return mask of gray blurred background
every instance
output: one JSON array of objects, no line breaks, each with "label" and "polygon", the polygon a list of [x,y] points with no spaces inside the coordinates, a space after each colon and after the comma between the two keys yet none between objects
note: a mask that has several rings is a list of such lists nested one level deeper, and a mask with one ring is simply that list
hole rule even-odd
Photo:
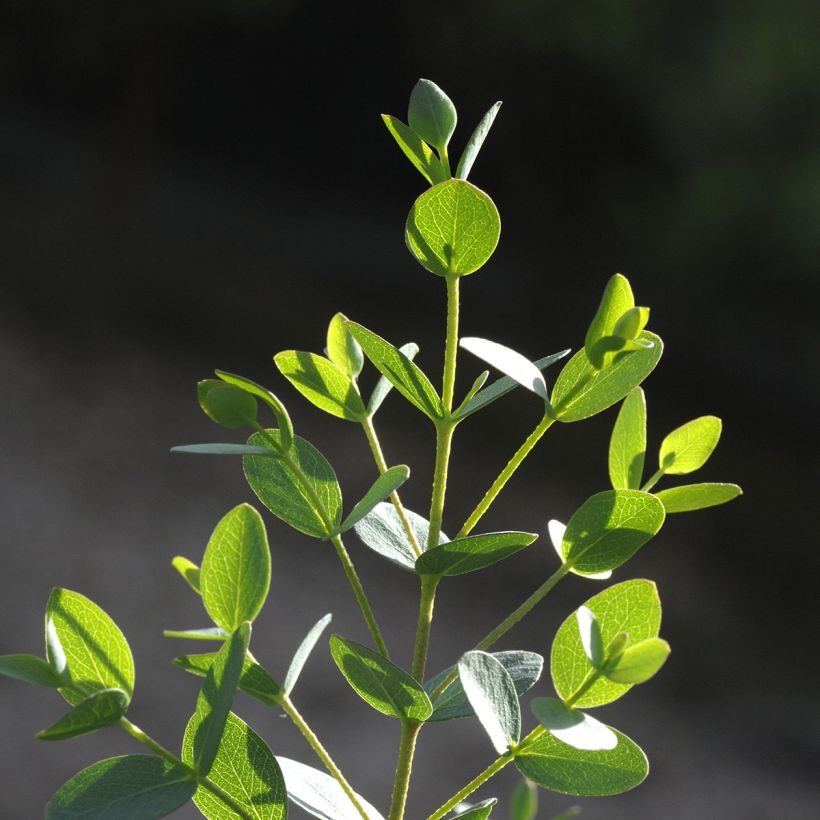
[{"label": "gray blurred background", "polygon": [[[0,652],[42,651],[42,611],[52,585],[79,590],[107,609],[131,641],[138,671],[131,718],[170,747],[177,747],[199,683],[170,665],[174,655],[205,649],[161,638],[161,628],[206,626],[202,607],[169,566],[177,552],[199,560],[212,527],[233,504],[252,499],[237,461],[169,456],[173,444],[228,439],[196,407],[194,384],[217,367],[247,374],[285,398],[297,425],[334,463],[349,507],[375,476],[361,432],[308,406],[277,374],[270,357],[282,348],[321,350],[327,321],[338,309],[398,343],[417,340],[421,367],[439,376],[444,314],[443,282],[419,269],[402,246],[405,212],[425,186],[378,121],[380,111],[405,116],[407,95],[419,75],[438,81],[458,105],[457,151],[493,100],[506,102],[471,177],[499,204],[503,225],[501,245],[486,269],[464,281],[462,335],[484,335],[535,357],[581,343],[606,279],[617,270],[627,274],[668,348],[647,384],[651,453],[671,428],[706,412],[725,418],[719,450],[694,480],[736,481],[747,495],[723,508],[671,517],[659,536],[614,576],[657,579],[674,656],[658,678],[598,714],[643,745],[653,766],[645,785],[616,799],[579,801],[542,791],[542,817],[581,804],[584,818],[749,820],[817,817],[820,720],[814,663],[818,559],[809,524],[817,508],[818,256],[820,249],[820,16],[816,2],[489,2],[355,4],[250,0],[59,4],[50,0],[0,1],[0,375],[2,379]],[[58,745],[33,739],[65,709],[57,695],[4,679],[0,683],[0,818],[38,818],[51,793],[76,771],[101,757],[140,749],[114,729]],[[255,628],[254,653],[279,676],[305,631],[325,612],[334,612],[334,632],[368,639],[332,550],[267,517],[275,565],[271,596]],[[587,422],[552,429],[481,526],[544,531],[547,518],[567,518],[587,496],[607,487],[606,448],[614,410]],[[321,643],[294,697],[358,790],[386,811],[399,726],[369,710],[344,683]],[[445,667],[527,595],[556,565],[550,546],[543,541],[493,569],[441,585],[430,670]],[[458,429],[445,529],[454,531],[540,415],[536,399],[515,394]],[[492,760],[492,750],[475,720],[430,726],[422,735],[408,817],[424,817]],[[349,546],[397,660],[408,667],[416,614],[416,584],[349,538]],[[378,417],[387,459],[414,469],[403,495],[410,508],[426,511],[433,442],[431,427],[395,394]],[[547,653],[554,630],[601,583],[568,579],[502,645]],[[236,707],[279,754],[314,762],[288,721],[243,696]],[[516,778],[510,770],[475,796],[507,798]],[[464,355],[458,384],[463,393],[481,368]]]}]

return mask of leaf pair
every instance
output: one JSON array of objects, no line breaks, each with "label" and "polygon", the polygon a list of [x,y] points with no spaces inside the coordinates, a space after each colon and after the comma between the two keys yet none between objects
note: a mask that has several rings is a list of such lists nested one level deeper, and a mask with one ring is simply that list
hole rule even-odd
[{"label": "leaf pair", "polygon": [[[643,391],[638,387],[628,394],[622,405],[613,428],[609,450],[609,474],[613,487],[637,489],[642,485],[646,445],[646,404]],[[713,416],[703,416],[686,423],[666,436],[661,443],[658,459],[659,470],[646,486],[651,486],[664,474],[681,475],[691,473],[704,465],[716,447],[722,430],[721,420]],[[707,483],[677,487],[657,493],[667,512],[680,512],[705,508],[728,502],[742,493],[741,489],[735,484]]]}]

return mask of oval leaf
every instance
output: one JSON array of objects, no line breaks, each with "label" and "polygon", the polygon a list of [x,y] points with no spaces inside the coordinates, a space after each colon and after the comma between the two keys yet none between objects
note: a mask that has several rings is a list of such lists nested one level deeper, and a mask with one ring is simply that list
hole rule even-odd
[{"label": "oval leaf", "polygon": [[[543,657],[536,653],[520,650],[513,650],[490,653],[504,667],[512,680],[519,697],[532,688],[541,676],[544,663]],[[464,691],[460,680],[456,678],[449,687],[433,701],[434,712],[427,722],[433,722],[472,717],[475,713]],[[441,672],[424,684],[424,689],[430,694],[454,671],[455,667],[451,666]]]},{"label": "oval leaf", "polygon": [[619,319],[634,306],[634,297],[628,280],[622,274],[616,274],[610,278],[605,287],[601,302],[594,318],[588,329],[585,339],[585,350],[588,357],[596,369],[602,368],[611,362],[612,354],[607,354],[604,346],[600,345],[602,341],[613,337]]},{"label": "oval leaf", "polygon": [[356,692],[375,709],[389,716],[420,721],[426,720],[432,712],[432,706],[428,696],[420,684],[408,674],[378,653],[352,641],[333,635],[330,640],[331,654],[339,669]]},{"label": "oval leaf", "polygon": [[[284,820],[287,815],[287,797],[284,778],[277,762],[266,743],[243,721],[234,714],[228,713],[219,749],[207,777],[226,793],[254,820]],[[210,820],[226,820],[237,815],[204,787],[199,787],[192,798],[203,815]],[[182,761],[194,766],[196,737],[200,727],[200,715],[197,711],[188,723],[182,745]]]},{"label": "oval leaf", "polygon": [[[613,586],[586,601],[584,606],[592,612],[600,626],[603,645],[607,647],[618,634],[628,633],[633,644],[657,636],[660,630],[661,608],[655,584],[646,580],[631,580]],[[574,694],[593,668],[583,647],[577,618],[574,612],[565,620],[556,633],[551,650],[551,673],[556,692],[561,699],[566,700]],[[580,708],[599,706],[615,701],[629,690],[630,685],[613,682],[600,677],[575,705]]]},{"label": "oval leaf", "polygon": [[636,684],[644,683],[656,674],[665,663],[671,651],[668,643],[660,638],[649,638],[627,647],[612,666],[608,664],[605,673],[609,680],[619,683]]},{"label": "oval leaf", "polygon": [[666,474],[688,474],[702,467],[709,458],[717,445],[722,431],[722,421],[714,416],[704,416],[686,423],[666,436],[661,445],[659,456],[659,466]]},{"label": "oval leaf", "polygon": [[197,722],[197,727],[193,742],[193,752],[191,756],[191,763],[202,777],[207,775],[216,757],[225,725],[242,672],[250,637],[251,628],[249,623],[244,623],[223,645],[216,655],[205,676],[203,686],[198,697],[194,716]]},{"label": "oval leaf", "polygon": [[[277,760],[284,776],[289,799],[302,810],[321,820],[361,820],[361,816],[337,781],[329,775],[312,767],[278,755]],[[368,815],[369,820],[383,820],[382,815],[369,803],[357,795],[357,799]]]},{"label": "oval leaf", "polygon": [[646,447],[646,405],[644,393],[641,387],[637,387],[626,396],[616,420],[610,441],[608,463],[610,480],[614,489],[641,489]]},{"label": "oval leaf", "polygon": [[509,748],[520,741],[521,719],[518,697],[513,681],[502,664],[489,653],[478,651],[471,651],[462,656],[458,664],[459,678],[465,693],[478,718],[488,735],[494,748],[499,755],[505,754]]},{"label": "oval leaf", "polygon": [[618,794],[629,790],[640,784],[648,773],[648,763],[645,755],[637,745],[622,733],[613,730],[618,743],[612,750],[589,751],[576,749],[546,733],[514,759],[520,773],[542,787],[561,793],[582,796],[602,796]]},{"label": "oval leaf", "polygon": [[563,422],[575,422],[597,414],[621,400],[653,371],[663,353],[663,343],[657,335],[644,331],[638,338],[653,345],[649,347],[619,353],[611,365],[603,370],[597,370],[590,364],[584,349],[575,354],[560,372],[552,393],[552,403],[557,419]]},{"label": "oval leaf", "polygon": [[316,643],[332,619],[332,614],[327,614],[313,626],[297,649],[292,659],[285,677],[284,686],[285,693],[289,695],[292,691],[305,664]]},{"label": "oval leaf", "polygon": [[[265,669],[255,661],[246,656],[243,662],[238,685],[239,689],[269,706],[279,706],[283,689]],[[217,653],[204,653],[184,656],[175,658],[173,662],[189,673],[202,677],[206,676],[216,658]]]},{"label": "oval leaf", "polygon": [[340,313],[336,313],[328,326],[327,341],[327,354],[330,360],[340,368],[345,374],[354,379],[358,377],[362,369],[364,361],[363,351],[358,343],[352,336],[346,326],[347,317]]},{"label": "oval leaf", "polygon": [[[330,535],[338,526],[341,520],[342,508],[342,496],[334,470],[321,453],[306,440],[296,436],[287,455],[287,460],[248,456],[243,459],[245,475],[249,485],[260,500],[272,513],[299,531],[320,538]],[[258,432],[248,439],[249,444],[264,446],[266,439]],[[278,441],[280,432],[268,429],[268,434]],[[310,487],[310,491],[304,487],[302,476]]]},{"label": "oval leaf", "polygon": [[537,534],[521,532],[498,532],[465,537],[444,543],[425,551],[415,562],[415,568],[418,573],[424,575],[456,576],[487,567],[519,551],[537,539]]},{"label": "oval leaf", "polygon": [[302,395],[316,406],[328,413],[337,417],[353,421],[360,422],[366,417],[367,413],[354,381],[342,368],[325,358],[313,353],[292,350],[279,353],[273,358],[280,371]]},{"label": "oval leaf", "polygon": [[75,775],[54,793],[45,810],[45,820],[156,820],[172,813],[192,797],[197,787],[187,770],[155,755],[128,755],[99,761]]},{"label": "oval leaf", "polygon": [[703,483],[677,487],[663,490],[654,495],[662,502],[667,513],[677,513],[702,509],[726,503],[741,495],[743,490],[737,485],[728,483]]},{"label": "oval leaf", "polygon": [[86,734],[117,723],[127,710],[129,699],[126,693],[118,689],[108,689],[96,692],[76,705],[72,710],[58,720],[48,728],[38,733],[37,738],[50,741],[63,740]]},{"label": "oval leaf", "polygon": [[455,106],[447,95],[434,82],[422,78],[418,80],[411,93],[408,108],[408,122],[410,127],[420,138],[441,151],[445,149],[456,127],[457,117]]},{"label": "oval leaf", "polygon": [[531,703],[532,712],[538,721],[557,739],[576,749],[589,751],[608,750],[614,749],[618,742],[617,736],[608,726],[578,710],[567,707],[562,701],[554,698],[536,698]]},{"label": "oval leaf", "polygon": [[533,392],[545,401],[550,401],[545,380],[539,368],[531,361],[516,351],[490,340],[472,337],[460,339],[459,346],[466,350],[497,369],[520,385]]},{"label": "oval leaf", "polygon": [[470,138],[459,161],[455,177],[466,180],[500,109],[502,102],[498,100],[488,111],[479,123]]},{"label": "oval leaf", "polygon": [[[55,588],[50,595],[46,609],[47,635],[47,658],[53,667],[59,671],[55,656],[55,637],[64,657],[63,678],[70,682],[59,690],[69,704],[76,705],[90,695],[102,690],[116,688],[125,692],[129,700],[133,696],[134,678],[134,667],[132,654],[125,637],[110,617],[99,607],[83,595],[65,589]],[[48,632],[53,630],[52,639],[48,640]]]},{"label": "oval leaf", "polygon": [[356,505],[340,526],[338,532],[342,533],[352,528],[373,510],[375,506],[398,489],[409,477],[410,469],[405,465],[398,465],[388,469],[378,477],[366,494]]},{"label": "oval leaf", "polygon": [[49,663],[37,656],[26,654],[0,655],[0,674],[26,682],[49,688],[59,688],[64,682]]},{"label": "oval leaf", "polygon": [[219,380],[210,379],[198,382],[198,397],[201,408],[211,420],[229,429],[239,429],[245,427],[250,427],[255,424],[258,410],[256,399],[249,393],[239,388]]},{"label": "oval leaf", "polygon": [[245,621],[254,621],[264,603],[270,586],[271,570],[270,552],[264,524],[258,512],[249,504],[241,504],[226,514],[217,525],[210,539],[204,555],[200,576],[203,602],[206,609],[215,623],[227,632],[233,632]]},{"label": "oval leaf", "polygon": [[[355,532],[365,546],[384,557],[393,564],[411,572],[415,572],[416,555],[408,538],[403,525],[392,503],[383,502],[379,504],[354,527]],[[429,521],[413,511],[405,510],[407,518],[419,544],[427,544],[429,530]],[[447,537],[442,532],[439,543],[447,542]]]},{"label": "oval leaf", "polygon": [[617,568],[627,560],[659,531],[665,518],[663,504],[650,494],[634,490],[611,490],[592,495],[570,518],[562,541],[562,551],[565,562],[570,564],[577,573],[599,573]]},{"label": "oval leaf", "polygon": [[[439,396],[427,377],[413,362],[407,355],[376,334],[353,322],[349,322],[348,327],[372,363],[393,386],[410,402],[430,418],[435,420],[443,416],[443,407]],[[374,413],[383,399],[382,395],[376,403],[376,393],[379,389],[378,384],[370,403],[370,414]]]},{"label": "oval leaf", "polygon": [[405,240],[409,250],[421,265],[431,272],[444,277],[468,275],[481,268],[490,258],[498,243],[501,227],[499,214],[493,201],[482,191],[464,180],[452,179],[435,186],[424,193],[416,200],[407,218],[405,229]]}]

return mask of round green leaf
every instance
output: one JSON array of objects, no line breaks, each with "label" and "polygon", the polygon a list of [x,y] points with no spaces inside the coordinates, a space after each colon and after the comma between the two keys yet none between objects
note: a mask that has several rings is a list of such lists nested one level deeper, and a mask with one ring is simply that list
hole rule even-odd
[{"label": "round green leaf", "polygon": [[427,270],[444,277],[466,275],[474,272],[485,264],[496,248],[500,234],[500,218],[496,207],[488,195],[464,180],[452,179],[433,187],[421,195],[413,205],[406,222],[405,238],[409,251]]},{"label": "round green leaf", "polygon": [[128,755],[99,761],[75,775],[54,793],[45,810],[45,820],[157,820],[174,812],[192,797],[197,787],[187,770],[155,755]]},{"label": "round green leaf", "polygon": [[581,573],[599,573],[614,569],[624,563],[660,530],[665,517],[664,505],[653,495],[636,490],[611,490],[592,495],[570,518],[563,536],[562,551],[565,562],[571,564],[575,571]]},{"label": "round green leaf", "polygon": [[133,694],[134,682],[134,667],[132,654],[125,637],[110,617],[98,606],[81,594],[56,587],[50,595],[46,609],[46,642],[47,658],[54,669],[70,682],[59,690],[70,704],[75,705],[90,695],[105,689],[122,689],[130,700]]},{"label": "round green leaf", "polygon": [[[251,488],[263,504],[275,515],[296,529],[309,535],[321,538],[331,534],[340,524],[342,512],[342,496],[334,470],[321,453],[306,440],[296,435],[286,456],[288,460],[258,456],[247,456],[243,458],[245,476]],[[255,433],[247,441],[254,446],[270,446],[262,433]],[[279,442],[279,430],[267,430],[268,434]]]},{"label": "round green leaf", "polygon": [[[631,643],[658,636],[661,620],[661,606],[656,587],[651,581],[639,579],[617,584],[590,598],[584,605],[595,616],[600,628],[602,644],[607,647],[618,634],[628,633]],[[550,664],[551,673],[556,692],[563,701],[573,695],[593,668],[584,649],[577,618],[574,612],[560,625],[552,644]],[[600,678],[575,704],[579,709],[603,705],[619,699],[631,686]]]},{"label": "round green leaf", "polygon": [[[233,713],[228,713],[218,751],[207,777],[224,791],[254,820],[284,820],[287,815],[287,796],[284,779],[280,767],[266,743],[243,721]],[[210,820],[227,820],[237,816],[226,805],[205,788],[199,787],[193,796],[193,800],[203,815]],[[186,729],[182,746],[182,760],[189,765],[195,765],[195,740],[201,719],[199,713],[195,713],[190,720]]]},{"label": "round green leaf", "polygon": [[375,709],[391,717],[424,721],[432,714],[432,706],[430,700],[420,683],[379,653],[334,634],[330,640],[331,653],[335,662],[353,689]]},{"label": "round green leaf", "polygon": [[270,586],[271,570],[270,552],[264,524],[258,512],[249,504],[241,504],[225,515],[217,525],[206,548],[200,572],[201,593],[205,607],[214,622],[228,632],[233,632],[245,621],[253,621],[264,603]]},{"label": "round green leaf", "polygon": [[575,749],[546,732],[514,760],[520,773],[542,787],[561,793],[582,796],[602,796],[618,794],[629,790],[640,784],[648,773],[648,762],[642,750],[631,739],[613,729],[618,744],[610,750],[591,751]]},{"label": "round green leaf", "polygon": [[659,456],[659,466],[666,474],[688,474],[702,467],[712,454],[719,440],[722,429],[722,421],[714,416],[704,416],[688,422],[667,435],[661,444]]}]

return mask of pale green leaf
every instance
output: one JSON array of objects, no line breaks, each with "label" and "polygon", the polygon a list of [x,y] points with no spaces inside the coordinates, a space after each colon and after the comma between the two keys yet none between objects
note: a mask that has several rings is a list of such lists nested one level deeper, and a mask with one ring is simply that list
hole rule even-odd
[{"label": "pale green leaf", "polygon": [[64,740],[92,732],[117,723],[127,710],[129,702],[128,694],[119,689],[105,689],[94,693],[80,702],[48,728],[36,734],[38,739],[50,741]]},{"label": "pale green leaf", "polygon": [[713,416],[704,416],[686,423],[666,436],[661,444],[659,456],[659,466],[666,474],[688,474],[702,467],[712,454],[720,438],[722,427],[721,419]]},{"label": "pale green leaf", "polygon": [[238,628],[217,653],[205,676],[203,686],[198,697],[194,717],[198,723],[193,742],[192,764],[201,776],[206,776],[210,770],[218,751],[223,731],[243,669],[245,657],[250,639],[251,627],[247,621]]},{"label": "pale green leaf", "polygon": [[510,820],[535,820],[538,812],[538,791],[536,786],[529,780],[523,778],[518,781],[511,795],[509,816]]},{"label": "pale green leaf", "polygon": [[625,398],[614,425],[610,441],[608,463],[610,480],[614,489],[641,489],[646,447],[646,405],[644,393],[640,387],[636,387]]},{"label": "pale green leaf", "polygon": [[352,336],[346,326],[347,317],[340,313],[336,313],[332,318],[328,328],[327,339],[327,357],[342,370],[345,374],[354,379],[358,377],[362,369],[364,361],[363,351],[358,343]]},{"label": "pale green leaf", "polygon": [[559,375],[552,392],[552,403],[557,419],[563,422],[574,422],[593,416],[618,402],[643,381],[655,368],[663,352],[663,344],[660,338],[645,330],[638,339],[653,343],[651,347],[618,353],[612,364],[602,370],[596,370],[589,361],[584,350],[577,352],[564,367]]},{"label": "pale green leaf", "polygon": [[[288,797],[295,805],[312,816],[325,820],[361,820],[361,816],[337,781],[329,775],[312,767],[278,755],[277,760],[284,776]],[[369,820],[383,820],[382,815],[369,803],[357,795],[358,801],[367,814]]]},{"label": "pale green leaf", "polygon": [[[381,374],[374,388],[367,406],[368,415],[371,417],[377,412],[384,400],[393,388],[392,382]],[[412,361],[420,350],[417,344],[411,342],[405,344],[398,348],[398,351],[409,360]]]},{"label": "pale green leaf", "polygon": [[545,401],[549,403],[549,396],[545,380],[539,368],[528,359],[513,349],[489,340],[473,337],[461,338],[459,343],[461,347],[497,369],[520,385],[533,392]]},{"label": "pale green leaf", "polygon": [[64,658],[63,679],[69,682],[59,690],[70,704],[75,705],[97,691],[115,688],[123,690],[130,701],[134,686],[134,666],[131,651],[125,638],[111,618],[99,607],[81,594],[56,587],[49,597],[46,610],[47,633],[53,629],[54,636],[46,641],[47,659],[59,674],[62,659],[55,658],[54,651],[56,638]]},{"label": "pale green leaf", "polygon": [[[504,667],[512,680],[518,697],[532,688],[539,679],[543,670],[544,658],[537,653],[520,650],[511,650],[492,653],[493,657]],[[434,711],[428,722],[433,722],[472,717],[475,713],[464,691],[460,680],[456,678],[433,702]],[[455,665],[445,669],[424,684],[424,689],[430,694],[456,669]]]},{"label": "pale green leaf", "polygon": [[188,771],[155,755],[128,755],[99,761],[75,775],[56,791],[45,809],[45,820],[140,820],[156,820],[173,813],[192,797],[197,788]]},{"label": "pale green leaf", "polygon": [[[410,358],[381,337],[354,322],[349,322],[348,327],[372,363],[406,399],[433,420],[441,418],[443,414],[441,399],[425,374],[414,364]],[[383,397],[376,404],[376,408],[371,410],[371,415],[382,401]],[[376,390],[370,403],[373,407]]]},{"label": "pale green leaf", "polygon": [[183,556],[175,556],[172,560],[172,565],[180,575],[196,593],[201,594],[200,571],[199,566]]},{"label": "pale green leaf", "polygon": [[197,390],[200,407],[211,420],[229,429],[239,429],[245,427],[251,427],[255,424],[258,410],[256,399],[249,393],[244,390],[219,380],[210,379],[198,382]]},{"label": "pale green leaf", "polygon": [[665,516],[663,504],[650,494],[635,490],[608,490],[591,496],[573,515],[568,522],[563,538],[562,551],[565,562],[569,564],[579,573],[598,573],[617,568],[633,555],[661,529]]},{"label": "pale green leaf", "polygon": [[175,453],[202,455],[219,455],[236,456],[255,455],[271,457],[279,457],[279,453],[268,447],[261,447],[230,443],[201,443],[203,444],[180,445],[172,447],[170,452]]},{"label": "pale green leaf", "polygon": [[[416,556],[403,525],[393,505],[387,502],[377,504],[371,512],[355,525],[354,529],[357,535],[365,546],[384,557],[393,564],[407,571],[415,572]],[[415,512],[404,510],[419,545],[426,545],[429,533],[429,522]],[[441,532],[439,542],[444,543],[449,539]]]},{"label": "pale green leaf", "polygon": [[405,230],[405,240],[409,250],[424,268],[443,277],[468,275],[481,268],[492,255],[498,243],[501,225],[497,208],[489,196],[468,182],[456,179],[450,179],[433,187],[417,198],[407,218]]},{"label": "pale green leaf", "polygon": [[206,627],[206,628],[183,630],[163,630],[163,636],[171,638],[179,638],[196,640],[215,641],[223,641],[229,636],[227,632],[219,627]]},{"label": "pale green leaf", "polygon": [[[461,420],[505,395],[518,386],[517,382],[508,376],[504,376],[480,391],[468,401],[464,402],[460,408],[454,413],[454,418]],[[570,352],[568,349],[532,362],[539,370],[543,370],[566,356]]]},{"label": "pale green leaf", "polygon": [[445,150],[456,127],[457,117],[455,106],[447,95],[434,82],[422,78],[418,80],[411,93],[408,108],[408,123],[411,129],[423,140],[440,151]]},{"label": "pale green leaf", "polygon": [[316,643],[332,619],[332,614],[326,614],[309,631],[294,654],[286,674],[284,682],[284,692],[289,695],[292,691],[304,666]]},{"label": "pale green leaf", "polygon": [[330,640],[331,654],[340,670],[355,691],[376,710],[393,717],[423,721],[432,714],[432,705],[422,686],[407,673],[378,653],[352,641],[333,635]]},{"label": "pale green leaf", "polygon": [[367,414],[354,380],[342,368],[331,361],[314,353],[290,350],[278,353],[273,359],[280,371],[302,395],[319,408],[334,416],[356,422],[362,422]]},{"label": "pale green leaf", "polygon": [[286,409],[280,400],[270,391],[247,378],[216,369],[215,374],[223,381],[238,387],[264,401],[273,412],[280,429],[280,442],[285,451],[289,449],[294,436],[292,423]]},{"label": "pale green leaf", "polygon": [[536,698],[531,703],[532,712],[538,721],[558,740],[576,749],[588,751],[609,750],[616,748],[618,739],[613,730],[601,722],[579,710],[568,707],[560,700],[553,698]]},{"label": "pale green leaf", "polygon": [[482,651],[471,651],[464,654],[458,662],[459,678],[465,693],[475,713],[489,737],[494,748],[499,755],[506,753],[510,747],[520,741],[521,717],[518,696],[512,679],[502,664],[490,654]]},{"label": "pale green leaf", "polygon": [[490,815],[497,802],[497,798],[490,798],[462,810],[452,816],[452,820],[486,820]]},{"label": "pale green leaf", "polygon": [[[284,690],[260,664],[251,658],[246,656],[243,662],[238,685],[238,689],[270,706],[278,706]],[[189,673],[202,677],[206,676],[215,661],[217,653],[204,653],[178,657],[174,659],[174,663]]]},{"label": "pale green leaf", "polygon": [[606,676],[612,681],[617,683],[636,684],[644,683],[656,674],[665,663],[671,651],[668,643],[660,638],[651,637],[630,645],[620,654],[612,665],[608,664],[605,670]]},{"label": "pale green leaf", "polygon": [[[548,520],[548,532],[550,540],[554,549],[562,563],[564,562],[563,543],[563,538],[566,531],[566,525],[555,519]],[[570,571],[583,577],[598,580],[605,580],[611,577],[613,570],[608,570],[600,573],[578,572],[571,567]]]},{"label": "pale green leaf", "polygon": [[546,733],[515,758],[515,764],[520,773],[540,786],[560,793],[584,796],[602,796],[618,794],[629,790],[640,784],[648,773],[648,763],[645,755],[637,745],[622,733],[613,730],[618,744],[611,750],[588,751],[576,749]]},{"label": "pale green leaf", "polygon": [[409,478],[410,470],[406,465],[398,465],[388,469],[378,477],[362,499],[357,503],[339,527],[338,531],[342,533],[352,528],[370,513],[376,506],[395,491]]},{"label": "pale green leaf", "polygon": [[[646,580],[631,580],[613,586],[586,601],[584,605],[593,613],[600,626],[603,645],[608,646],[617,635],[627,632],[634,643],[657,636],[660,630],[661,608],[655,584]],[[576,692],[593,668],[582,645],[577,617],[574,613],[565,620],[556,633],[551,650],[551,673],[556,692],[565,701]],[[599,706],[616,700],[629,690],[630,685],[613,682],[600,677],[575,705],[580,708]]]},{"label": "pale green leaf", "polygon": [[607,283],[598,310],[589,327],[585,339],[585,350],[588,358],[596,369],[600,369],[608,365],[612,358],[612,353],[607,353],[605,340],[613,338],[614,332],[620,318],[635,305],[631,287],[625,276],[616,273]]},{"label": "pale green leaf", "polygon": [[260,515],[250,504],[241,504],[227,513],[216,526],[205,551],[200,575],[203,603],[213,622],[228,632],[233,632],[245,621],[253,621],[263,605],[269,590],[271,575],[271,559],[265,527]]},{"label": "pale green leaf", "polygon": [[[260,500],[272,513],[296,529],[311,536],[322,538],[333,532],[341,521],[342,507],[342,496],[334,470],[321,453],[306,440],[298,436],[293,439],[291,448],[282,460],[249,455],[243,459],[245,475],[249,485]],[[248,440],[250,444],[264,446],[266,440],[260,433],[256,433]],[[268,434],[278,441],[280,431],[268,430]],[[302,476],[307,483],[309,489],[305,489]]]},{"label": "pale green leaf", "polygon": [[502,102],[498,100],[487,112],[477,126],[470,138],[459,161],[455,177],[466,180],[500,109]]},{"label": "pale green leaf", "polygon": [[478,570],[491,565],[519,551],[537,539],[537,534],[521,532],[500,532],[468,536],[441,544],[425,551],[415,562],[415,571],[422,575],[455,576]]},{"label": "pale green leaf", "polygon": [[[221,789],[254,820],[284,820],[287,816],[287,797],[283,775],[277,762],[266,743],[243,721],[233,713],[228,713],[218,751],[208,774],[208,779]],[[199,787],[192,798],[202,814],[209,820],[234,820],[238,815],[206,788]],[[196,738],[201,726],[201,715],[197,711],[188,722],[182,745],[182,760],[189,765],[195,765]]]},{"label": "pale green leaf", "polygon": [[582,605],[576,611],[579,633],[584,652],[590,662],[596,669],[601,667],[605,659],[605,652],[600,625],[592,611],[587,607]]},{"label": "pale green leaf", "polygon": [[429,146],[408,126],[398,118],[383,114],[381,116],[388,130],[405,155],[415,167],[431,185],[444,181],[446,177],[439,161]]},{"label": "pale green leaf", "polygon": [[49,688],[58,688],[65,683],[50,664],[41,658],[30,654],[9,654],[0,656],[0,674],[26,682]]},{"label": "pale green leaf", "polygon": [[662,502],[667,513],[677,513],[702,509],[726,503],[741,495],[743,490],[737,485],[728,483],[702,483],[700,484],[686,485],[659,491],[655,495]]}]

